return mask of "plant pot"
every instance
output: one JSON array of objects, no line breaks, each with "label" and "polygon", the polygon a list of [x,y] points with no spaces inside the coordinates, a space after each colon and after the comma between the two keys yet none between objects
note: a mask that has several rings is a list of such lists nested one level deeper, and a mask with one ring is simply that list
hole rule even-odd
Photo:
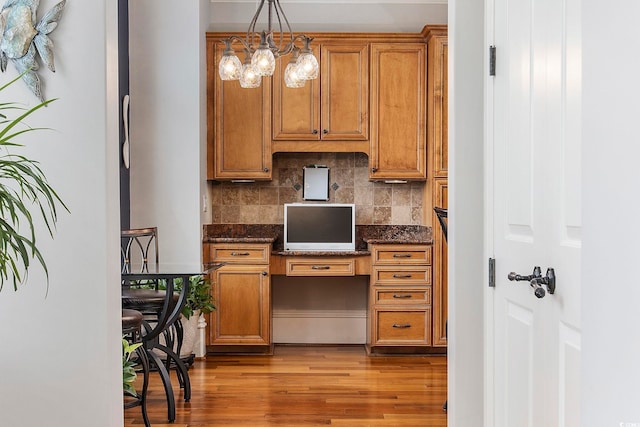
[{"label": "plant pot", "polygon": [[197,341],[198,337],[198,322],[200,315],[200,310],[195,310],[192,316],[188,319],[187,319],[181,315],[180,319],[182,323],[183,329],[183,341],[180,353],[180,358],[184,358],[190,356],[194,351],[195,345]]},{"label": "plant pot", "polygon": [[[179,356],[182,360],[194,353],[195,344],[196,344],[198,336],[198,321],[200,317],[200,310],[195,310],[188,320],[181,313],[180,320],[183,330],[183,340]],[[166,345],[165,336],[161,335],[159,337],[159,341],[161,345]],[[163,359],[166,357],[163,352],[157,349],[153,350]],[[177,342],[173,345],[173,350],[177,352]]]}]

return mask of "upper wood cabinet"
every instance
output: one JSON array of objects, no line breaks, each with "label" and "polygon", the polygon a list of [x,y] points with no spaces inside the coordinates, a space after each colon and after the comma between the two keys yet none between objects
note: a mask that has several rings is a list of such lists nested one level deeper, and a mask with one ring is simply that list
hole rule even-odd
[{"label": "upper wood cabinet", "polygon": [[230,180],[237,179],[254,179],[259,180],[272,179],[271,124],[271,109],[262,107],[271,101],[271,79],[263,78],[260,88],[250,89],[241,88],[238,81],[222,81],[218,76],[218,63],[224,49],[222,42],[207,43],[208,55],[208,95],[207,99],[208,131],[208,179]]},{"label": "upper wood cabinet", "polygon": [[370,179],[393,179],[426,180],[426,48],[424,43],[373,43],[371,47],[371,103]]},{"label": "upper wood cabinet", "polygon": [[[317,79],[308,81],[304,88],[287,88],[284,83],[283,75],[288,61],[282,60],[278,63],[273,78],[273,129],[274,151],[278,151],[279,146],[292,147],[292,144],[279,144],[279,141],[329,141],[367,141],[369,137],[369,43],[363,42],[330,41],[315,45],[313,49],[320,65],[320,74]],[[309,149],[314,150],[313,144],[298,144],[304,150]],[[329,145],[327,152],[334,148]],[[323,143],[316,147],[323,148]]]},{"label": "upper wood cabinet", "polygon": [[[302,88],[286,88],[283,75],[290,58],[289,54],[277,60],[274,77],[263,77],[261,87],[257,89],[242,89],[237,81],[222,82],[218,75],[218,62],[224,49],[223,41],[230,33],[207,33],[208,179],[223,180],[246,179],[271,180],[272,154],[278,152],[361,152],[369,155],[370,180],[427,180],[427,169],[433,168],[427,152],[427,135],[435,141],[446,141],[446,118],[441,115],[446,109],[446,99],[434,91],[427,101],[427,35],[429,26],[420,33],[313,33],[312,47],[320,65],[319,78],[310,81]],[[446,75],[433,75],[439,87],[446,87]],[[446,172],[446,158],[439,165],[438,177]],[[444,124],[435,130],[429,127],[431,122]],[[240,42],[235,44],[236,50],[242,58]],[[446,51],[446,43],[435,46]],[[436,112],[428,102],[433,103],[440,113]],[[446,146],[437,149],[444,155]],[[245,34],[233,33],[241,38]]]},{"label": "upper wood cabinet", "polygon": [[447,132],[448,124],[447,118],[448,102],[447,96],[448,80],[448,39],[446,26],[432,28],[428,33],[426,38],[428,53],[428,69],[427,73],[428,85],[428,97],[427,101],[429,108],[427,119],[428,136],[427,141],[429,147],[430,165],[432,172],[431,176],[439,178],[446,178],[448,173],[448,136]]}]

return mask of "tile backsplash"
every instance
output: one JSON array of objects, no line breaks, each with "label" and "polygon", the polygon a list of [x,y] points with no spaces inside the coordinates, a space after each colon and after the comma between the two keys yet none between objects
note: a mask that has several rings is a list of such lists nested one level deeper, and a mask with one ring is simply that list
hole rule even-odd
[{"label": "tile backsplash", "polygon": [[405,184],[386,184],[382,182],[372,182],[368,180],[368,156],[362,153],[276,153],[273,158],[273,181],[247,183],[209,182],[209,191],[211,203],[212,223],[247,224],[283,224],[283,207],[285,203],[303,202],[303,167],[312,164],[324,165],[330,168],[329,177],[329,202],[340,203],[354,203],[356,207],[356,223],[364,225],[420,225],[423,211],[422,202],[425,182],[412,182]]}]

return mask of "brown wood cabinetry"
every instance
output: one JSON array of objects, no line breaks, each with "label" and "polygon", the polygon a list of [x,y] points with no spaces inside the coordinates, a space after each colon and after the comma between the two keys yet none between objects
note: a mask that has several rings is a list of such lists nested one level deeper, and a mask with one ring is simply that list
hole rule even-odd
[{"label": "brown wood cabinetry", "polygon": [[[448,208],[448,168],[447,101],[448,75],[447,76],[448,50],[447,30],[446,26],[433,26],[428,31],[425,38],[428,52],[428,85],[427,92],[429,109],[427,114],[428,176],[429,183],[426,187],[427,195],[424,199],[431,202],[431,206]],[[443,347],[447,345],[447,332],[446,328],[448,315],[447,306],[448,302],[447,283],[447,243],[434,212],[425,209],[426,224],[432,224],[434,241],[433,246],[434,255],[433,278],[434,317],[433,322],[433,347]]]},{"label": "brown wood cabinetry", "polygon": [[290,58],[286,56],[277,61],[274,76],[263,78],[259,89],[241,89],[238,82],[222,82],[218,75],[218,60],[223,50],[222,40],[230,34],[207,33],[208,123],[208,178],[218,180],[249,179],[264,180],[271,179],[271,155],[277,152],[362,152],[370,155],[370,180],[402,179],[407,180],[424,180],[428,177],[426,164],[427,68],[425,37],[428,26],[420,33],[314,33],[312,47],[320,65],[320,75],[302,88],[288,88],[284,85],[283,73]]},{"label": "brown wood cabinetry", "polygon": [[207,119],[209,136],[208,141],[208,179],[226,180],[243,179],[268,180],[272,177],[271,121],[271,110],[263,106],[271,101],[271,79],[262,79],[261,87],[252,89],[241,88],[238,81],[221,81],[217,74],[218,63],[224,49],[224,44],[211,41],[207,46],[209,58],[215,58],[215,61],[208,61],[208,88]]},{"label": "brown wood cabinetry", "polygon": [[371,104],[370,175],[370,179],[399,179],[422,180],[426,179],[426,50],[424,43],[373,43],[371,47]]},{"label": "brown wood cabinetry", "polygon": [[[304,88],[287,88],[284,83],[283,75],[288,61],[279,61],[273,79],[273,141],[368,141],[369,123],[368,105],[369,106],[368,90],[369,70],[368,44],[364,42],[352,43],[333,41],[314,46],[314,53],[319,60],[320,68],[319,78],[308,81]],[[276,143],[274,150],[288,146]],[[297,144],[301,149],[305,149],[305,144]]]},{"label": "brown wood cabinetry", "polygon": [[256,348],[269,352],[271,345],[271,312],[269,258],[271,244],[244,244],[209,244],[205,251],[211,262],[225,263],[225,265],[211,273],[216,310],[209,315],[209,351],[227,351],[231,348]]},{"label": "brown wood cabinetry", "polygon": [[391,347],[423,347],[431,345],[432,328],[431,275],[431,247],[426,245],[389,245],[378,244],[371,245],[372,263],[368,317],[368,337],[367,348],[372,352]]},{"label": "brown wood cabinetry", "polygon": [[356,262],[355,258],[343,257],[310,258],[302,257],[288,257],[286,260],[286,276],[354,276],[356,269]]}]

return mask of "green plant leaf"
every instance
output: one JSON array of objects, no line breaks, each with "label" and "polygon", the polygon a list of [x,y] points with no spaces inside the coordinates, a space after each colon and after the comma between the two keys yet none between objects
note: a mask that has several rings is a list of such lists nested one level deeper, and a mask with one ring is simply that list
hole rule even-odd
[{"label": "green plant leaf", "polygon": [[[48,182],[38,162],[21,155],[9,152],[9,149],[19,149],[22,145],[14,140],[25,134],[46,129],[28,126],[25,122],[33,113],[48,105],[56,99],[52,99],[40,103],[30,108],[26,108],[14,102],[0,102],[0,291],[2,291],[6,280],[12,282],[15,291],[26,280],[28,271],[31,266],[31,260],[35,259],[43,269],[47,278],[47,291],[48,289],[48,269],[45,261],[37,246],[34,215],[43,221],[52,238],[58,217],[57,207],[61,206],[68,212],[68,208]],[[0,92],[21,78],[21,74],[0,87]]]}]

